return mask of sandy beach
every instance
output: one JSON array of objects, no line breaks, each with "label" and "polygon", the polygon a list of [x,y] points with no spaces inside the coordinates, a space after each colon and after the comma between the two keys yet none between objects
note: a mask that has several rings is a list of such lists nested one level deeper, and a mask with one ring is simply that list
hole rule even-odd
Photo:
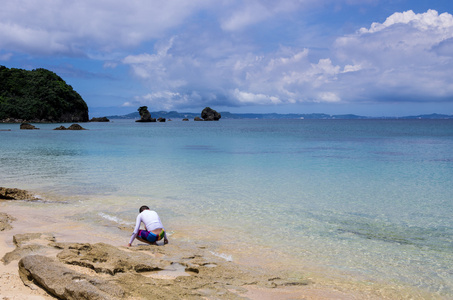
[{"label": "sandy beach", "polygon": [[[139,243],[130,248],[125,247],[131,228],[116,228],[116,234],[111,234],[113,228],[91,228],[83,223],[66,218],[64,214],[70,214],[74,208],[68,208],[67,212],[61,209],[59,214],[49,214],[46,208],[36,202],[36,207],[25,201],[6,200],[0,202],[0,212],[7,217],[2,219],[7,226],[0,233],[0,253],[3,263],[0,273],[0,291],[1,299],[55,299],[47,292],[36,284],[25,285],[19,274],[18,264],[20,259],[27,256],[36,255],[48,257],[61,261],[61,253],[75,247],[95,249],[101,243],[110,250],[101,251],[119,251],[120,255],[141,255],[145,252],[151,260],[164,265],[151,272],[142,273],[129,270],[120,273],[107,275],[103,272],[97,273],[92,265],[81,266],[77,263],[65,261],[64,265],[79,274],[101,278],[124,288],[127,276],[141,276],[144,281],[142,285],[152,284],[154,288],[159,287],[163,292],[159,295],[164,298],[245,299],[380,299],[385,298],[385,291],[379,294],[375,289],[357,288],[357,286],[337,285],[311,277],[309,272],[305,278],[291,276],[285,273],[284,268],[279,269],[267,266],[265,260],[244,257],[234,262],[213,251],[201,241],[188,241],[187,237],[190,233],[179,230],[170,235],[170,244],[163,246],[150,246]],[[125,290],[124,299],[147,299],[146,295]],[[141,290],[140,285],[134,290]],[[156,297],[155,293],[148,298]],[[120,274],[123,278],[118,282]],[[21,238],[25,242],[18,242]],[[145,281],[152,279],[152,283]]]}]

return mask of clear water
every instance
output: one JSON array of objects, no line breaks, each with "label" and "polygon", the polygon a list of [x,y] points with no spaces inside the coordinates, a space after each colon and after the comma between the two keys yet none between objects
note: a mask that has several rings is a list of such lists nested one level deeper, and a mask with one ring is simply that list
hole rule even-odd
[{"label": "clear water", "polygon": [[371,281],[419,288],[435,295],[453,297],[453,120],[222,120],[218,122],[196,122],[136,123],[131,120],[116,121],[109,123],[85,123],[86,131],[53,131],[59,124],[36,124],[42,129],[33,131],[19,130],[18,124],[0,124],[0,129],[12,129],[0,132],[0,186],[29,189],[62,203],[93,208],[92,212],[79,217],[82,221],[100,225],[106,220],[129,225],[133,223],[137,208],[147,203],[158,211],[166,226],[175,229],[188,226],[219,230],[218,243],[222,243],[229,233],[234,232],[236,245],[257,245],[292,257],[295,263],[326,268],[329,272],[347,274]]}]

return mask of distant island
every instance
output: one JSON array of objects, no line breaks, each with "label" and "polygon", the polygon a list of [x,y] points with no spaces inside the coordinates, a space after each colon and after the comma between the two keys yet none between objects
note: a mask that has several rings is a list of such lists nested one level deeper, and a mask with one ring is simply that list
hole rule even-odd
[{"label": "distant island", "polygon": [[58,75],[48,70],[41,68],[30,71],[21,69],[11,68],[0,66],[0,122],[20,122],[25,121],[34,122],[88,122],[88,106],[79,94]]},{"label": "distant island", "polygon": [[[264,114],[250,113],[239,113],[221,112],[222,119],[306,119],[310,120],[319,119],[340,119],[344,120],[367,119],[453,119],[453,115],[437,114],[431,114],[400,117],[369,117],[356,115],[352,114],[332,115],[320,113],[304,114],[288,114],[268,113]],[[182,113],[175,111],[156,111],[151,113],[153,116],[171,119],[192,119],[200,115],[196,113]],[[140,119],[140,116],[138,112],[134,112],[126,115],[116,115],[106,117],[109,119]]]}]

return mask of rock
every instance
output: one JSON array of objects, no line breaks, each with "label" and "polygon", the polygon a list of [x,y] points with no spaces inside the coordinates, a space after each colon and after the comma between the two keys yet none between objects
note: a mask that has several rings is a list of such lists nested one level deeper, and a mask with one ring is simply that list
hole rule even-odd
[{"label": "rock", "polygon": [[17,248],[20,248],[27,245],[38,244],[43,245],[47,245],[50,243],[56,242],[56,238],[53,234],[37,233],[25,233],[23,234],[17,234],[13,236],[13,242]]},{"label": "rock", "polygon": [[34,244],[30,244],[32,245],[27,245],[23,246],[5,254],[2,258],[1,261],[6,265],[7,265],[13,261],[16,261],[21,259],[22,258],[31,254],[37,254],[43,252],[43,254],[47,250],[48,250],[46,246],[42,245]]},{"label": "rock", "polygon": [[21,123],[20,128],[20,129],[31,130],[35,129],[39,129],[40,128],[36,128],[34,125],[27,123]]},{"label": "rock", "polygon": [[71,125],[66,129],[69,130],[87,130],[81,126],[82,125],[77,124],[73,124]]},{"label": "rock", "polygon": [[195,121],[202,121],[204,120],[199,117],[195,117],[194,120]]},{"label": "rock", "polygon": [[61,260],[69,264],[77,265],[92,269],[98,273],[104,273],[112,275],[119,273],[123,273],[133,271],[138,273],[143,272],[157,271],[161,270],[170,264],[169,262],[161,261],[155,261],[148,255],[141,253],[134,253],[133,255],[128,252],[123,251],[113,246],[103,243],[97,243],[92,245],[88,244],[72,244],[56,256]]},{"label": "rock", "polygon": [[30,193],[24,190],[14,188],[10,188],[0,187],[0,200],[41,200]]},{"label": "rock", "polygon": [[160,117],[156,120],[159,122],[164,122],[167,120],[164,118]]},{"label": "rock", "polygon": [[148,110],[147,106],[140,106],[138,110],[141,118],[140,120],[136,120],[136,122],[156,122],[156,120],[151,118],[151,115],[149,111]]},{"label": "rock", "polygon": [[5,265],[6,265],[15,260],[18,260],[28,255],[33,254],[44,254],[48,252],[53,250],[49,245],[50,243],[55,242],[55,238],[52,234],[32,233],[26,233],[24,234],[18,234],[13,236],[13,242],[16,247],[13,251],[6,253],[1,260]]},{"label": "rock", "polygon": [[189,119],[188,118],[184,118],[184,119],[181,120],[183,121],[189,121]]},{"label": "rock", "polygon": [[71,125],[67,128],[66,127],[62,125],[54,129],[55,130],[87,130],[80,125],[78,124],[73,124]]},{"label": "rock", "polygon": [[201,113],[201,119],[202,117],[204,121],[217,121],[221,118],[221,114],[214,110],[209,107],[205,107]]},{"label": "rock", "polygon": [[102,279],[89,276],[72,270],[68,268],[61,263],[51,258],[39,255],[32,255],[22,258],[19,262],[19,275],[23,282],[28,286],[32,287],[36,285],[40,286],[50,294],[60,299],[91,299],[95,300],[106,299],[122,299],[125,295],[124,290],[114,284]]},{"label": "rock", "polygon": [[[247,270],[244,266],[241,267],[216,255],[206,247],[193,244],[181,243],[175,240],[163,247],[144,245],[129,248],[117,247],[102,243],[93,244],[83,243],[56,243],[53,236],[33,233],[14,236],[16,249],[9,259],[17,260],[18,256],[22,256],[19,262],[19,274],[26,285],[34,289],[36,284],[59,299],[182,299],[245,299],[240,295],[247,291],[244,286],[257,286],[269,288],[306,285],[310,281],[293,279],[289,281],[272,272],[271,276],[256,269]],[[41,255],[46,248],[53,253],[58,250],[57,260]],[[31,246],[40,254],[30,256]]]},{"label": "rock", "polygon": [[94,117],[88,122],[110,122],[110,120],[106,117],[100,117],[96,118]]},{"label": "rock", "polygon": [[15,220],[15,218],[10,216],[11,215],[5,214],[7,213],[0,212],[0,231],[4,231],[7,230],[12,229],[12,225],[11,227],[10,223]]}]

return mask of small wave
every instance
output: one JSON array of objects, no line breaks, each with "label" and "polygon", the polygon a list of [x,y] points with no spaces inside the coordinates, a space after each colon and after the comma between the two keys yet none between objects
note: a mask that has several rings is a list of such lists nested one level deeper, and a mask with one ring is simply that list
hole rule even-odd
[{"label": "small wave", "polygon": [[209,252],[215,256],[225,259],[225,260],[230,262],[233,261],[232,257],[233,256],[222,253],[219,253],[211,251]]},{"label": "small wave", "polygon": [[97,214],[103,218],[116,223],[124,225],[128,225],[128,223],[122,220],[115,216],[112,216],[101,212]]}]

